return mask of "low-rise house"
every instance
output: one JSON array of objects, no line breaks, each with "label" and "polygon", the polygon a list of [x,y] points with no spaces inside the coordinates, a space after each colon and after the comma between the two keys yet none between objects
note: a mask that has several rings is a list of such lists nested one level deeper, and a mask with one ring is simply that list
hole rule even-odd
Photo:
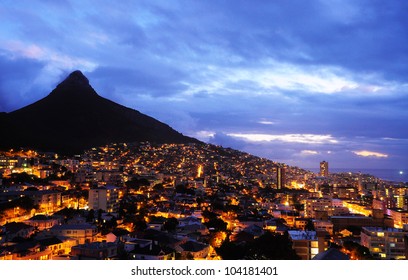
[{"label": "low-rise house", "polygon": [[187,217],[178,219],[179,223],[179,226],[182,227],[190,225],[200,225],[202,224],[201,219],[198,218],[193,216],[189,216]]},{"label": "low-rise house", "polygon": [[190,234],[194,233],[198,233],[201,235],[207,235],[209,234],[209,230],[208,229],[205,225],[201,224],[189,224],[191,225],[178,226],[177,229],[177,235],[182,236],[187,236]]},{"label": "low-rise house", "polygon": [[71,252],[71,248],[74,246],[78,245],[78,241],[75,239],[63,237],[48,237],[50,238],[37,239],[38,243],[46,250],[50,250],[51,252],[51,257],[53,260],[56,256],[68,254]]},{"label": "low-rise house", "polygon": [[82,244],[71,247],[71,255],[77,257],[77,259],[98,260],[104,260],[116,258],[118,254],[118,244],[111,242],[92,242],[90,243]]},{"label": "low-rise house", "polygon": [[16,222],[11,222],[13,223],[8,223],[4,225],[3,226],[3,234],[2,238],[3,242],[7,242],[12,240],[17,237],[24,238],[29,238],[35,232],[35,228],[33,226],[25,224],[26,223]]},{"label": "low-rise house", "polygon": [[0,258],[0,259],[15,260],[50,260],[52,257],[52,251],[47,247],[42,245],[37,241],[22,241],[24,242],[16,243],[12,244],[3,248],[3,254],[4,258]]},{"label": "low-rise house", "polygon": [[90,243],[96,241],[97,233],[98,233],[96,225],[86,224],[64,224],[62,225],[57,225],[51,228],[47,233],[52,236],[63,237],[69,237],[78,240],[79,244]]},{"label": "low-rise house", "polygon": [[165,246],[162,246],[156,243],[149,243],[142,246],[140,243],[140,246],[136,246],[133,250],[128,253],[129,259],[134,260],[174,260],[175,258],[175,250]]},{"label": "low-rise house", "polygon": [[311,259],[313,260],[350,260],[350,257],[346,254],[335,248],[329,248],[329,249],[316,255],[316,256]]},{"label": "low-rise house", "polygon": [[36,215],[25,221],[23,222],[26,224],[32,226],[36,229],[41,231],[52,227],[61,223],[61,219],[52,216],[42,215]]},{"label": "low-rise house", "polygon": [[208,256],[210,247],[208,244],[198,242],[194,241],[188,241],[186,242],[181,244],[176,247],[181,254],[182,259],[189,259],[190,257],[194,259],[204,259]]}]

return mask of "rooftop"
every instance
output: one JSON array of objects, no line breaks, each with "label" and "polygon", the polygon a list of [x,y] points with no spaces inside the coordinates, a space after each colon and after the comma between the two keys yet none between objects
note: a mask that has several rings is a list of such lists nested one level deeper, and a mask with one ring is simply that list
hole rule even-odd
[{"label": "rooftop", "polygon": [[293,230],[289,230],[288,233],[291,239],[294,240],[317,240],[317,238],[316,231],[303,231]]},{"label": "rooftop", "polygon": [[96,229],[98,228],[94,225],[88,224],[64,224],[62,225],[56,225],[51,228],[51,229],[56,230],[79,230],[92,229]]}]

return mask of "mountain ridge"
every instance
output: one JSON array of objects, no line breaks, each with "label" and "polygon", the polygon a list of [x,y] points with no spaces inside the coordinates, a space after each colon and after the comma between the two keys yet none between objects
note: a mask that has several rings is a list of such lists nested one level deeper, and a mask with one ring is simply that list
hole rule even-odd
[{"label": "mountain ridge", "polygon": [[132,142],[147,141],[155,143],[199,143],[199,140],[185,136],[175,130],[168,125],[138,111],[114,102],[97,94],[90,84],[88,79],[77,69],[72,73],[44,98],[24,107],[8,113],[0,114],[0,131],[4,131],[0,140],[0,149],[5,149],[25,147],[66,154],[80,153],[92,147],[117,142]]}]

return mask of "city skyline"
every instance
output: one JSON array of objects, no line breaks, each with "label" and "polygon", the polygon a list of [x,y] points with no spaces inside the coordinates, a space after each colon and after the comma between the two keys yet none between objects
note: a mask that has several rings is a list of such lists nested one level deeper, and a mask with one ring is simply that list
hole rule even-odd
[{"label": "city skyline", "polygon": [[[406,61],[407,57],[405,3],[387,3],[368,1],[334,1],[329,4],[317,1],[238,2],[234,1],[195,3],[181,1],[171,2],[125,1],[115,5],[104,3],[63,1],[57,4],[33,1],[1,5],[0,12],[4,21],[0,31],[0,64],[2,71],[0,79],[0,111],[11,112],[44,97],[70,72],[77,69],[82,70],[100,95],[159,119],[186,135],[211,143],[244,151],[276,161],[305,168],[316,167],[323,160],[330,162],[330,168],[385,168],[406,169],[407,143],[408,136],[405,128],[407,95]],[[35,3],[39,8],[29,9]]]}]

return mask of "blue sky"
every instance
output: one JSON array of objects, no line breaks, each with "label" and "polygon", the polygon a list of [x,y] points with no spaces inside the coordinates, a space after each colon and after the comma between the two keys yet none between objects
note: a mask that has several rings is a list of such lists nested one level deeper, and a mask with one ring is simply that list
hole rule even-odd
[{"label": "blue sky", "polygon": [[320,161],[327,160],[333,168],[408,168],[408,109],[408,1],[352,0],[313,1],[309,0],[241,1],[237,0],[169,1],[5,1],[0,4],[0,111],[9,112],[31,103],[45,96],[72,71],[79,69],[88,77],[92,85],[100,95],[163,121],[184,134],[208,142],[238,149],[277,161],[302,167],[318,167]]}]

